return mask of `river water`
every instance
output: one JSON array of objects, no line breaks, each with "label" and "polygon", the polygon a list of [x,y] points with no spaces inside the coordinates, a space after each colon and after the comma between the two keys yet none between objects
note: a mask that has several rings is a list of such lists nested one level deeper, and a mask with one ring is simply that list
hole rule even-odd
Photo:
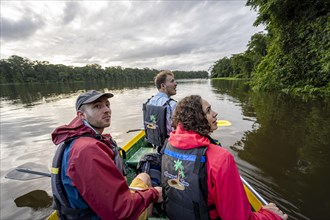
[{"label": "river water", "polygon": [[[266,200],[277,203],[284,212],[289,214],[290,219],[330,219],[330,174],[329,159],[330,137],[330,108],[329,101],[297,98],[281,94],[268,94],[252,93],[247,85],[242,81],[206,80],[185,80],[178,83],[177,94],[172,98],[179,100],[187,95],[198,94],[210,102],[213,109],[219,113],[218,119],[228,120],[233,124],[228,127],[221,127],[212,134],[213,138],[220,139],[224,148],[228,149],[234,156],[241,174]],[[74,103],[76,98],[82,90],[93,89],[112,92],[115,96],[110,99],[112,111],[112,123],[110,128],[105,129],[105,133],[110,133],[121,146],[136,134],[125,131],[142,127],[142,103],[157,92],[151,82],[136,84],[86,83],[47,85],[0,86],[1,94],[1,212],[0,219],[45,219],[52,211],[50,207],[51,196],[50,178],[46,177],[33,180],[22,181],[5,178],[6,174],[16,167],[29,162],[36,164],[40,164],[46,167],[46,172],[50,168],[55,148],[51,141],[50,133],[59,125],[68,124],[75,115]]]}]

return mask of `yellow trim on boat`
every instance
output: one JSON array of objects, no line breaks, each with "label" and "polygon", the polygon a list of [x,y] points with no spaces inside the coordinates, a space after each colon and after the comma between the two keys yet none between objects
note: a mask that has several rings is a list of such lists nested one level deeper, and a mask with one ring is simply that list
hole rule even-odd
[{"label": "yellow trim on boat", "polygon": [[146,131],[142,130],[130,140],[121,148],[126,152],[138,141],[145,136],[145,132]]},{"label": "yellow trim on boat", "polygon": [[46,220],[58,220],[58,217],[56,211],[53,211],[51,214]]},{"label": "yellow trim on boat", "polygon": [[261,209],[262,205],[261,201],[251,192],[245,184],[243,184],[245,191],[251,206],[252,206],[255,211],[259,211],[257,210]]}]

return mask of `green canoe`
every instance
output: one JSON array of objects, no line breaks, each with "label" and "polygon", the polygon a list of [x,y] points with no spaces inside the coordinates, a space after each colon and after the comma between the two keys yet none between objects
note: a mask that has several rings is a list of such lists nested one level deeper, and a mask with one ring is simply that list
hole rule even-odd
[{"label": "green canoe", "polygon": [[[131,168],[135,168],[140,159],[144,154],[154,152],[153,148],[149,146],[148,145],[144,140],[145,133],[144,130],[142,130],[124,145],[122,148],[126,153],[126,157],[125,161],[131,171],[135,171]],[[254,211],[256,211],[260,209],[265,202],[263,200],[249,184],[241,177],[244,187],[251,206]],[[55,210],[47,219],[48,220],[58,220],[58,218]],[[128,172],[128,176],[127,178],[129,182],[131,181],[135,174],[135,172]],[[152,218],[155,219],[157,218]]]}]

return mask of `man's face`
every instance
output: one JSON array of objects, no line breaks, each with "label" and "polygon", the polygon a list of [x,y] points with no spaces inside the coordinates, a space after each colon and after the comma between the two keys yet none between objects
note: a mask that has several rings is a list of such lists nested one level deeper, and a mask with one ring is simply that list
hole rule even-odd
[{"label": "man's face", "polygon": [[110,102],[109,102],[107,97],[100,97],[100,98],[93,102],[82,106],[82,110],[80,114],[82,118],[88,121],[95,129],[99,131],[99,133],[102,133],[104,128],[110,126],[111,122],[111,113]]},{"label": "man's face", "polygon": [[167,75],[166,80],[164,85],[165,91],[165,92],[169,97],[175,95],[176,93],[176,88],[177,84],[173,76],[169,75]]}]

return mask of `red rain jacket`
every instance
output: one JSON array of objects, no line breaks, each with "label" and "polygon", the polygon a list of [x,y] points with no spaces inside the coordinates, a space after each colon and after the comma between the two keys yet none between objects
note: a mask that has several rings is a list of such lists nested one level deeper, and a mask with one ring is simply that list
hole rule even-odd
[{"label": "red rain jacket", "polygon": [[207,181],[208,199],[207,204],[211,205],[215,204],[216,208],[209,213],[211,219],[215,219],[220,216],[222,220],[264,220],[269,219],[280,220],[281,218],[273,212],[262,208],[257,212],[252,212],[251,208],[242,183],[234,158],[227,150],[214,144],[211,144],[209,139],[191,131],[187,131],[179,124],[176,130],[170,133],[169,142],[172,146],[181,149],[189,149],[203,146],[207,146],[206,157]]},{"label": "red rain jacket", "polygon": [[[137,219],[140,214],[152,203],[158,201],[158,194],[157,190],[153,188],[143,191],[138,191],[131,193],[129,189],[125,178],[119,171],[114,162],[114,153],[106,144],[91,137],[79,137],[73,144],[69,159],[67,174],[71,179],[73,184],[87,203],[97,215],[103,219]],[[79,135],[92,135],[96,133],[93,130],[84,124],[82,120],[77,117],[71,121],[69,125],[65,125],[58,128],[52,133],[52,140],[56,145],[69,138]],[[109,139],[111,135],[102,135],[104,138]]]}]

